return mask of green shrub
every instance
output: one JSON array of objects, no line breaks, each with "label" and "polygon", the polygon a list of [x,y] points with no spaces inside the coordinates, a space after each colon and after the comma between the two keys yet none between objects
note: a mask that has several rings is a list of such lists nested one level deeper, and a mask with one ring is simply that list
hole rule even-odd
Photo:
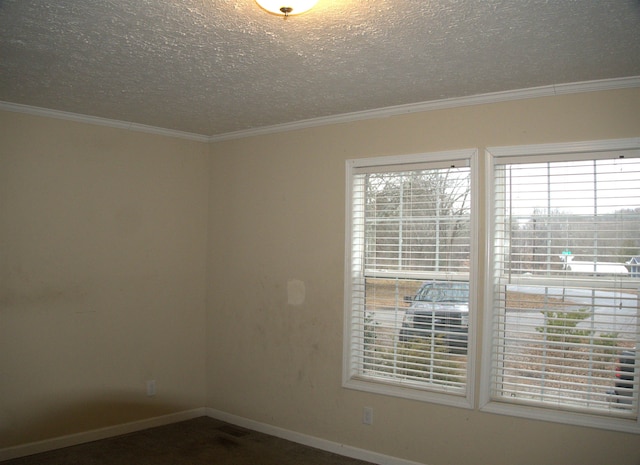
[{"label": "green shrub", "polygon": [[578,329],[577,326],[580,322],[590,317],[591,313],[589,308],[584,307],[578,309],[565,311],[541,310],[545,318],[545,322],[544,326],[536,327],[536,330],[544,335],[547,341],[556,342],[562,344],[578,344],[591,337],[594,333],[591,329]]},{"label": "green shrub", "polygon": [[453,355],[441,337],[437,337],[433,340],[429,338],[421,339],[417,338],[404,342],[398,343],[397,356],[397,363],[398,373],[411,378],[429,379],[433,380],[449,382],[460,382],[464,367],[464,362],[460,356]]}]

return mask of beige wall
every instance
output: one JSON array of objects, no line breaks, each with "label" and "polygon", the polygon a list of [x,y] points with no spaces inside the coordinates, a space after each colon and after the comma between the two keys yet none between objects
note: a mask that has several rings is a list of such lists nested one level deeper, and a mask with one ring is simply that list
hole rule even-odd
[{"label": "beige wall", "polygon": [[[205,271],[208,179],[207,177],[207,144],[0,111],[0,448],[204,406],[205,398]],[[149,378],[157,380],[157,396],[147,398],[144,384]]]},{"label": "beige wall", "polygon": [[[344,260],[345,159],[468,148],[508,145],[565,142],[640,136],[640,90],[634,89],[526,100],[430,112],[316,128],[211,144],[211,201],[209,266],[208,407],[333,441],[431,465],[520,464],[638,464],[640,460],[640,438],[636,435],[513,418],[347,390],[341,387]],[[300,292],[287,293],[291,280],[303,281],[305,287],[304,302],[297,304]],[[363,406],[374,407],[374,425],[365,427],[361,422]]]},{"label": "beige wall", "polygon": [[[421,113],[208,144],[0,111],[0,448],[203,406],[329,440],[431,465],[522,464],[637,464],[640,460],[638,435],[525,420],[347,390],[341,387],[344,253],[345,159],[477,147],[558,142],[640,136],[640,89],[635,89],[527,100]],[[365,427],[361,422],[363,406],[374,407],[374,425]],[[145,380],[157,379],[158,396],[145,396]]]}]

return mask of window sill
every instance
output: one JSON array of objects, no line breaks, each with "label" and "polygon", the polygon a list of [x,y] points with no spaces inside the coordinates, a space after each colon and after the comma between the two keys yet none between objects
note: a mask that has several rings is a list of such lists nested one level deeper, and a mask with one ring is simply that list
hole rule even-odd
[{"label": "window sill", "polygon": [[465,396],[453,393],[444,393],[429,391],[423,389],[401,386],[383,381],[355,378],[351,378],[342,383],[344,388],[362,391],[413,400],[469,409],[473,409],[473,400],[468,391]]},{"label": "window sill", "polygon": [[620,418],[614,418],[585,413],[564,411],[541,407],[510,404],[505,402],[493,401],[489,401],[480,406],[480,411],[490,413],[517,417],[535,420],[602,429],[622,432],[640,434],[640,424],[637,420]]}]

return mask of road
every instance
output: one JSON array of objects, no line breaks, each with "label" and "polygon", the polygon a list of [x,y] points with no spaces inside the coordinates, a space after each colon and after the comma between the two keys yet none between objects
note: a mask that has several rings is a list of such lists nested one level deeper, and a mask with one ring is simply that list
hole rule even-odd
[{"label": "road", "polygon": [[[591,318],[585,319],[578,324],[578,328],[594,331],[598,334],[610,334],[615,333],[619,339],[637,341],[637,327],[640,318],[638,299],[638,295],[618,292],[598,291],[592,291],[581,289],[548,288],[547,292],[554,297],[562,297],[564,290],[564,297],[566,301],[575,303],[577,308],[583,306],[589,308],[593,304],[594,312]],[[528,331],[536,332],[535,328],[544,325],[544,316],[538,309],[532,310],[507,310],[506,315],[506,325],[509,330],[518,333]],[[387,309],[379,309],[373,313],[374,320],[382,327],[400,330],[406,309],[402,308],[397,310]],[[528,286],[509,286],[508,291],[535,294],[540,294],[544,292],[544,288]]]},{"label": "road", "polygon": [[[606,291],[593,291],[581,289],[572,289],[566,288],[564,292],[565,301],[576,303],[576,308],[585,307],[589,308],[593,305],[594,310],[591,318],[585,319],[576,326],[580,329],[592,330],[599,334],[617,334],[617,338],[635,341],[637,337],[637,329],[639,314],[638,296],[634,294]],[[506,324],[509,329],[518,332],[528,328],[533,330],[544,324],[544,316],[538,309],[529,311],[506,311]],[[544,289],[530,286],[509,286],[508,291],[536,294],[544,293]],[[549,295],[556,297],[561,297],[563,293],[563,288],[547,288]]]}]

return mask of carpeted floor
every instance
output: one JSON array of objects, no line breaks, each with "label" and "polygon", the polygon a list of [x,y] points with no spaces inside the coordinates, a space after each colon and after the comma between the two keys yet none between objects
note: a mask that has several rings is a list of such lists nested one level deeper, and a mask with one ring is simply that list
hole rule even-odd
[{"label": "carpeted floor", "polygon": [[337,455],[229,424],[207,417],[201,417],[195,419],[98,441],[2,462],[1,465],[219,465],[371,465],[366,462]]}]

